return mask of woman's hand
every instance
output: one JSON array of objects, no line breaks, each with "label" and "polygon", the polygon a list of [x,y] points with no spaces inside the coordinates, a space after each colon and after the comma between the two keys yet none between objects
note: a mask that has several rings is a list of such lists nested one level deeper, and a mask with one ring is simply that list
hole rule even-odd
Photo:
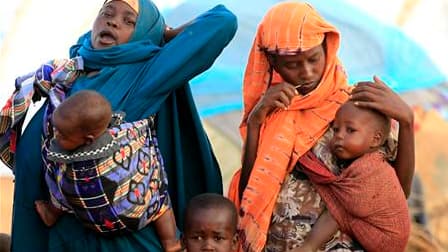
[{"label": "woman's hand", "polygon": [[397,156],[392,165],[394,166],[397,175],[406,197],[410,195],[412,180],[415,168],[415,149],[413,124],[414,122],[414,117],[412,109],[394,92],[383,82],[378,77],[374,76],[374,82],[361,82],[353,89],[351,99],[357,106],[375,109],[383,113],[389,117],[399,122],[399,130],[398,141]]},{"label": "woman's hand", "polygon": [[34,92],[33,99],[32,97],[33,102],[39,101],[42,97],[48,97],[48,94],[50,90],[55,84],[53,81],[51,74],[54,70],[54,69],[53,65],[46,63],[47,64],[42,64],[35,72],[35,76],[34,74],[35,79],[33,85],[35,93]]},{"label": "woman's hand", "polygon": [[165,42],[169,42],[171,40],[184,30],[187,27],[193,22],[191,21],[190,21],[178,27],[174,28],[171,27],[167,25],[165,25],[164,38]]},{"label": "woman's hand", "polygon": [[409,125],[413,123],[413,112],[411,108],[392,90],[381,80],[376,76],[373,77],[374,82],[367,81],[363,82],[359,82],[352,91],[351,101],[354,101],[357,106],[375,109],[386,115],[391,118],[396,120],[401,124],[405,124]]},{"label": "woman's hand", "polygon": [[293,85],[284,82],[270,87],[268,89],[258,102],[254,107],[249,115],[248,120],[248,124],[254,123],[259,125],[263,123],[267,115],[273,111],[277,109],[287,109],[291,102],[294,96],[298,94],[296,90]]}]

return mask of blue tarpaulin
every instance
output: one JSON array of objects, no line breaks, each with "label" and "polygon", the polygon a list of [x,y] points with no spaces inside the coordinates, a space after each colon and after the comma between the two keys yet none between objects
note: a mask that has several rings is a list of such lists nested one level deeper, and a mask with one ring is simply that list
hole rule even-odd
[{"label": "blue tarpaulin", "polygon": [[[364,80],[371,80],[373,75],[377,75],[398,92],[430,88],[446,81],[446,77],[430,59],[423,49],[397,28],[382,23],[355,7],[341,0],[326,1],[308,0],[323,16],[340,30],[342,38],[339,55],[346,68],[351,84]],[[251,1],[225,0],[215,1],[191,0],[185,2],[174,9],[166,10],[167,22],[171,25],[177,25],[187,21],[185,17],[191,17],[218,3],[223,3],[238,16],[239,28],[235,38],[225,50],[212,69],[192,81],[193,92],[201,115],[205,117],[234,110],[240,110],[242,106],[241,94],[242,78],[248,55],[257,26],[259,22],[268,9],[279,1]]]}]

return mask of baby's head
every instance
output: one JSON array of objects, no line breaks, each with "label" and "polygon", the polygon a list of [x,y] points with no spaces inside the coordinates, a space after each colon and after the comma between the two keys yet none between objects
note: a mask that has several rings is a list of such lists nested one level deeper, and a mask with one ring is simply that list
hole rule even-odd
[{"label": "baby's head", "polygon": [[340,107],[333,122],[332,127],[334,135],[330,143],[331,150],[336,157],[341,160],[351,160],[359,157],[366,153],[376,150],[384,144],[389,134],[391,126],[390,118],[376,110],[372,109],[358,107],[353,102],[348,101]]},{"label": "baby's head", "polygon": [[9,234],[1,233],[0,234],[0,252],[6,252],[10,251],[11,243],[11,238]]},{"label": "baby's head", "polygon": [[88,90],[83,90],[69,97],[57,107],[53,114],[52,120],[55,132],[55,138],[59,146],[63,149],[68,151],[72,151],[80,147],[91,143],[106,131],[111,120],[112,114],[111,104],[100,94],[94,91]]},{"label": "baby's head", "polygon": [[228,199],[223,196],[218,194],[206,193],[193,197],[188,204],[185,215],[183,242],[188,252],[194,252],[206,250],[222,252],[236,251],[238,242],[237,229],[237,224],[238,218],[235,205]]}]

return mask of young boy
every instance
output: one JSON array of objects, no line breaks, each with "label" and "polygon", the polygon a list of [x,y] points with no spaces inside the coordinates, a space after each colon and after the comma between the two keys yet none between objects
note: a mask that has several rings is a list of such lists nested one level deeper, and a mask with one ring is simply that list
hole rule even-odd
[{"label": "young boy", "polygon": [[0,252],[7,252],[11,251],[11,238],[9,234],[4,233],[0,233]]},{"label": "young boy", "polygon": [[338,111],[332,125],[334,135],[330,142],[330,150],[337,159],[342,171],[337,175],[331,173],[310,151],[299,159],[302,169],[308,176],[327,205],[328,210],[321,215],[301,246],[295,251],[317,251],[339,228],[344,232],[355,237],[361,244],[366,251],[383,251],[400,252],[404,251],[410,233],[410,222],[406,198],[394,170],[386,160],[380,149],[389,134],[390,128],[390,119],[377,111],[358,107],[354,103],[349,101],[342,105]]},{"label": "young boy", "polygon": [[235,206],[230,200],[219,194],[205,193],[193,197],[189,202],[186,209],[185,216],[183,242],[187,252],[211,251],[226,252],[236,251],[238,242],[237,229],[237,224],[238,218]]},{"label": "young boy", "polygon": [[121,123],[119,118],[113,118],[111,106],[103,96],[93,91],[80,91],[62,102],[52,113],[52,126],[54,138],[45,140],[43,151],[44,161],[47,167],[46,178],[51,197],[51,202],[35,201],[36,209],[46,226],[52,226],[63,212],[72,212],[82,221],[85,226],[99,232],[106,234],[128,230],[139,230],[153,221],[165,251],[176,251],[180,249],[180,242],[176,237],[176,225],[167,188],[167,180],[153,127],[152,118],[128,123]]}]

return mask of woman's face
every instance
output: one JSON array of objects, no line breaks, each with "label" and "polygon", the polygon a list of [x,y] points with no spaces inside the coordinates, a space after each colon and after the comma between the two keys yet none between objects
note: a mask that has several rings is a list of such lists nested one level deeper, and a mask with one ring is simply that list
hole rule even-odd
[{"label": "woman's face", "polygon": [[111,1],[103,5],[94,23],[91,35],[91,39],[92,47],[96,49],[102,49],[128,42],[134,31],[137,20],[137,14],[129,5],[122,1]]},{"label": "woman's face", "polygon": [[302,95],[307,94],[315,89],[319,84],[322,78],[326,64],[326,57],[324,47],[320,45],[294,55],[275,55],[270,58],[270,62],[277,73],[279,73],[285,81],[297,87],[297,91]]}]

